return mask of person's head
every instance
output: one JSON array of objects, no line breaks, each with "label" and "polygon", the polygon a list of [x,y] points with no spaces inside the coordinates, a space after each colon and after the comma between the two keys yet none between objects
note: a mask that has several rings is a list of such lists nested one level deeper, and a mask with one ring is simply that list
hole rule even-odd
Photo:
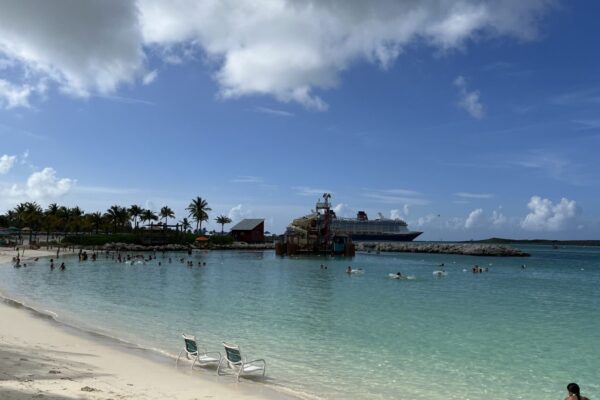
[{"label": "person's head", "polygon": [[580,396],[580,389],[578,384],[574,383],[570,383],[567,385],[567,389],[570,395],[576,395],[579,400]]}]

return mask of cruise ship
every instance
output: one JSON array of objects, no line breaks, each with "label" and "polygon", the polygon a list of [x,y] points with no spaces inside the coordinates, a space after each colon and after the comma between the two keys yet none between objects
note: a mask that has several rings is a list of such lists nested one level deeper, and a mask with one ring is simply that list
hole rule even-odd
[{"label": "cruise ship", "polygon": [[370,220],[364,211],[359,211],[356,218],[339,218],[331,207],[330,194],[325,193],[322,200],[317,202],[315,210],[310,214],[293,220],[286,230],[286,235],[295,237],[302,244],[327,242],[331,237],[349,237],[353,242],[370,241],[384,242],[389,241],[412,241],[423,232],[409,231],[406,222],[400,219],[386,219],[380,213],[378,219]]},{"label": "cruise ship", "polygon": [[400,219],[386,219],[380,212],[379,219],[369,220],[367,214],[363,211],[359,211],[356,218],[338,218],[332,210],[329,212],[333,213],[330,228],[332,232],[337,235],[349,235],[354,242],[369,241],[376,241],[380,242],[391,241],[411,241],[423,233],[409,230],[406,222]]}]

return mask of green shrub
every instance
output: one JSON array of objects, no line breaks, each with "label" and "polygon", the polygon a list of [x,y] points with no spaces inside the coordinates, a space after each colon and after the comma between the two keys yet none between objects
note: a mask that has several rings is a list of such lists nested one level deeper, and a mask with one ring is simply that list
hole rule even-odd
[{"label": "green shrub", "polygon": [[209,243],[215,245],[228,245],[233,243],[234,241],[233,237],[228,235],[221,236],[219,235],[213,235],[209,237]]}]

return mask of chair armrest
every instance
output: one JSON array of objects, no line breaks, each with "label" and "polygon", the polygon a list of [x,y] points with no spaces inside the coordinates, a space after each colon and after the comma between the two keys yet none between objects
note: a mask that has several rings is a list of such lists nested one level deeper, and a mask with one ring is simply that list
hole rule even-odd
[{"label": "chair armrest", "polygon": [[263,363],[264,366],[266,366],[266,361],[263,359],[259,359],[255,360],[249,361],[244,362],[245,365],[249,365],[254,363],[259,362]]},{"label": "chair armrest", "polygon": [[218,351],[212,351],[210,352],[204,352],[203,355],[207,356],[214,355],[218,356],[217,358],[221,359],[222,357],[220,352]]}]

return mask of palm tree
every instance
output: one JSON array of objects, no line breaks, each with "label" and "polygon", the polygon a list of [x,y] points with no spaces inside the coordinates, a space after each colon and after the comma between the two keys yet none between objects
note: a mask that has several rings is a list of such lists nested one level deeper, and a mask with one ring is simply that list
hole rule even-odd
[{"label": "palm tree", "polygon": [[31,244],[33,237],[35,231],[37,237],[37,232],[40,228],[42,224],[43,214],[44,216],[42,207],[35,202],[28,202],[24,204],[24,221],[28,224],[30,229],[29,234],[29,243]]},{"label": "palm tree", "polygon": [[165,219],[165,227],[166,227],[168,220],[168,218],[173,218],[176,216],[175,215],[172,209],[171,209],[167,206],[165,206],[161,208],[160,213],[159,212],[160,217]]},{"label": "palm tree", "polygon": [[138,222],[137,220],[144,210],[141,206],[136,205],[132,205],[129,209],[129,213],[134,220],[134,226],[137,230],[138,226]]},{"label": "palm tree", "polygon": [[196,231],[200,232],[201,227],[201,223],[208,220],[208,216],[207,212],[213,210],[208,207],[208,203],[205,200],[198,196],[197,198],[192,200],[192,201],[186,209],[189,213],[189,215],[192,219],[196,221]]},{"label": "palm tree", "polygon": [[221,233],[223,234],[224,230],[224,225],[227,224],[231,223],[233,221],[227,216],[223,215],[219,215],[215,220],[217,223],[222,225],[222,229]]},{"label": "palm tree", "polygon": [[150,210],[144,209],[140,216],[141,221],[144,222],[154,221],[158,220],[158,218],[154,212]]},{"label": "palm tree", "polygon": [[88,214],[89,218],[89,220],[95,229],[96,236],[98,234],[101,223],[102,225],[103,218],[102,214],[99,212],[93,212],[95,213]]},{"label": "palm tree", "polygon": [[181,224],[183,233],[184,232],[187,232],[191,227],[191,225],[188,219],[187,218],[183,218],[179,223]]},{"label": "palm tree", "polygon": [[126,208],[116,205],[114,205],[109,208],[105,214],[107,218],[113,225],[113,232],[116,233],[118,225],[122,225],[125,218],[128,218],[128,213]]}]

